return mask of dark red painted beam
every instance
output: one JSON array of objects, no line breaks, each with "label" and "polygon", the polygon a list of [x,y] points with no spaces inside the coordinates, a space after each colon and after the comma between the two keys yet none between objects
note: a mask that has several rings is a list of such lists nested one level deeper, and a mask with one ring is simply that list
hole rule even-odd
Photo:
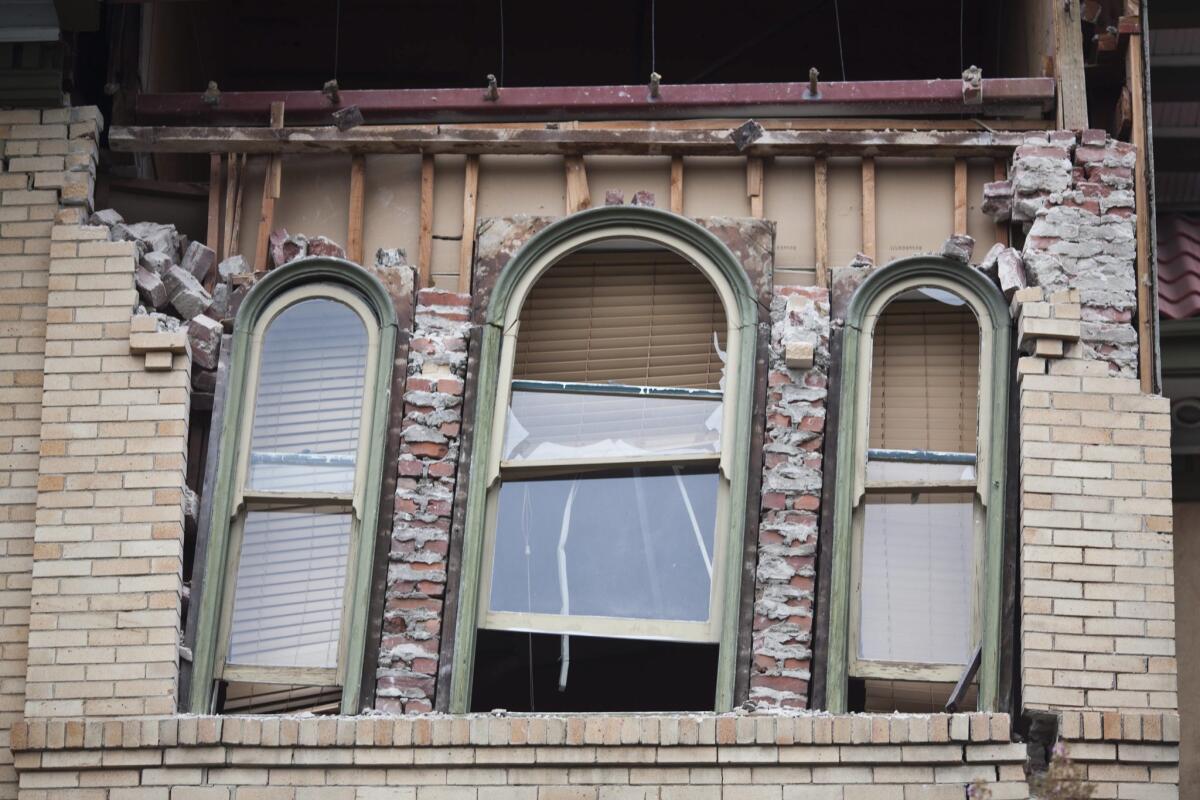
[{"label": "dark red painted beam", "polygon": [[330,125],[330,113],[345,106],[357,105],[368,123],[544,121],[562,120],[671,119],[734,116],[786,117],[887,116],[1036,116],[1055,107],[1055,84],[1052,78],[1000,78],[983,80],[983,105],[964,105],[961,80],[879,81],[822,83],[816,96],[809,95],[809,83],[663,85],[658,98],[650,98],[648,86],[500,88],[498,100],[486,100],[484,89],[417,89],[341,91],[339,104],[333,104],[321,91],[223,92],[217,105],[206,105],[200,93],[142,94],[135,99],[138,124],[268,125],[270,102],[284,100],[288,125]]}]

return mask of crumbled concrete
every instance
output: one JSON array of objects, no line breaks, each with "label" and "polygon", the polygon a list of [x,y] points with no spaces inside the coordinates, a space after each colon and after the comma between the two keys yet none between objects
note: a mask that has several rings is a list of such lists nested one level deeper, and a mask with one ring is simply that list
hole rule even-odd
[{"label": "crumbled concrete", "polygon": [[998,271],[998,260],[1000,253],[1007,247],[1002,243],[996,242],[989,250],[983,259],[977,267],[979,271],[986,275],[994,281],[997,281]]},{"label": "crumbled concrete", "polygon": [[229,281],[233,275],[242,274],[251,272],[243,256],[239,255],[234,255],[220,262],[217,266],[219,276],[221,281]]},{"label": "crumbled concrete", "polygon": [[204,314],[200,314],[189,320],[187,327],[188,336],[191,346],[193,362],[205,370],[214,370],[217,366],[223,327],[220,322]]},{"label": "crumbled concrete", "polygon": [[212,297],[195,278],[192,274],[177,266],[172,266],[163,274],[163,280],[169,295],[170,303],[184,320],[189,320],[205,312],[212,303]]},{"label": "crumbled concrete", "polygon": [[307,240],[307,249],[306,254],[309,256],[319,256],[345,259],[346,255],[344,248],[340,245],[324,236],[316,236]]},{"label": "crumbled concrete", "polygon": [[110,208],[96,211],[89,216],[88,221],[89,225],[103,225],[110,228],[124,222],[123,217],[115,210]]},{"label": "crumbled concrete", "polygon": [[141,255],[139,259],[139,263],[141,267],[160,276],[170,267],[175,265],[175,261],[170,254],[154,251],[150,251]]},{"label": "crumbled concrete", "polygon": [[193,241],[188,246],[182,257],[180,265],[202,283],[208,280],[216,263],[216,253],[212,249],[197,241]]},{"label": "crumbled concrete", "polygon": [[139,266],[134,269],[134,280],[139,296],[146,305],[156,310],[165,307],[169,299],[167,290],[159,275]]},{"label": "crumbled concrete", "polygon": [[974,249],[975,241],[971,236],[964,234],[955,234],[946,239],[941,249],[941,256],[966,264],[970,264]]}]

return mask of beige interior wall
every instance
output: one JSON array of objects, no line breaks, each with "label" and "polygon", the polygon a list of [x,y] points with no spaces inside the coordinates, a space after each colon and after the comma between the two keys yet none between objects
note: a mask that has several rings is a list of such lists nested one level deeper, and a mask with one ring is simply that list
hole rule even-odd
[{"label": "beige interior wall", "polygon": [[1179,711],[1181,719],[1180,774],[1179,790],[1181,800],[1200,800],[1200,502],[1177,502],[1174,506],[1174,534],[1175,624]]},{"label": "beige interior wall", "polygon": [[[953,228],[953,164],[950,159],[877,159],[876,211],[878,263],[922,252],[937,252]],[[780,284],[810,284],[814,281],[815,247],[813,159],[782,156],[766,161],[764,176],[764,216],[777,222],[776,281]],[[310,236],[323,235],[346,245],[350,157],[348,155],[285,157],[274,226]],[[377,155],[367,157],[363,252],[371,259],[378,248],[402,247],[412,262],[416,261],[419,231],[420,157],[415,155]],[[494,156],[481,157],[477,205],[478,218],[519,214],[560,216],[565,210],[565,181],[562,159],[555,156]],[[435,285],[448,288],[456,286],[462,236],[465,156],[436,156],[435,161],[432,267]],[[745,163],[741,157],[684,159],[684,214],[691,217],[749,216]],[[831,266],[847,265],[862,248],[862,200],[861,161],[856,158],[829,159],[828,196],[828,233]],[[593,206],[603,206],[608,189],[619,190],[630,203],[637,191],[652,191],[658,208],[670,208],[670,159],[666,157],[588,156],[585,161]],[[992,161],[984,159],[970,163],[967,231],[977,239],[977,258],[994,242],[995,227],[980,209],[983,184],[992,179]],[[264,158],[250,159],[239,244],[249,260],[253,255],[260,211]]]}]

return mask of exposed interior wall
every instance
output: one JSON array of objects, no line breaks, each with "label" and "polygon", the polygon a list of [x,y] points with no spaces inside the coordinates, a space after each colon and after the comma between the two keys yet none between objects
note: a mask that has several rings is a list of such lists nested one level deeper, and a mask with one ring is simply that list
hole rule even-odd
[{"label": "exposed interior wall", "polygon": [[1180,796],[1186,800],[1200,798],[1200,503],[1194,502],[1174,504],[1175,526],[1174,555],[1176,626],[1176,656],[1179,667],[1178,684],[1181,725]]},{"label": "exposed interior wall", "polygon": [[[879,263],[922,252],[937,252],[953,230],[954,188],[953,165],[950,159],[879,159],[877,166],[876,216]],[[815,280],[814,167],[811,158],[785,157],[767,160],[764,176],[764,217],[777,223],[775,282],[780,285],[811,285]],[[348,215],[349,157],[304,155],[284,158],[281,196],[276,206],[275,227],[310,236],[323,235],[345,245]],[[379,248],[402,248],[415,263],[419,236],[420,157],[415,155],[377,155],[367,157],[363,252],[369,257]],[[518,215],[559,216],[565,213],[565,181],[562,159],[556,156],[494,156],[481,156],[476,218]],[[436,288],[456,288],[463,228],[464,156],[436,156],[435,161],[431,270]],[[734,157],[684,158],[683,213],[689,217],[751,216],[744,159]],[[585,161],[592,206],[603,205],[610,190],[630,204],[637,192],[650,192],[658,208],[670,207],[670,159],[663,156],[588,156]],[[862,198],[861,161],[855,157],[829,160],[828,195],[829,264],[847,265],[862,248]],[[968,193],[968,232],[975,237],[978,258],[995,242],[995,224],[981,211],[982,184],[992,179],[992,162],[984,158],[970,163]],[[248,169],[239,242],[242,254],[252,258],[261,204],[263,161],[252,158]]]}]

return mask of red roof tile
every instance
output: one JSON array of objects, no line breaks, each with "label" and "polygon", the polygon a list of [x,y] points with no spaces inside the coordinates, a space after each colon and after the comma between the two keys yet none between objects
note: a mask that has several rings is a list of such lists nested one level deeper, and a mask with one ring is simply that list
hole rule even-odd
[{"label": "red roof tile", "polygon": [[1200,315],[1200,216],[1191,216],[1179,214],[1163,214],[1158,217],[1158,237],[1157,252],[1159,309],[1161,317],[1167,319],[1184,319]]}]

